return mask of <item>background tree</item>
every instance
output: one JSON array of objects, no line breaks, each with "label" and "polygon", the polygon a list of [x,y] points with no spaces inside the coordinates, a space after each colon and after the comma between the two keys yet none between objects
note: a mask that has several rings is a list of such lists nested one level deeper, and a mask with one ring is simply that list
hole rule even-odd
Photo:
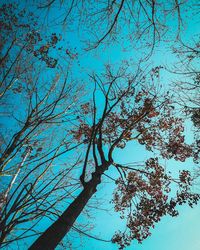
[{"label": "background tree", "polygon": [[180,41],[180,44],[173,49],[178,58],[179,64],[174,69],[175,74],[178,74],[182,76],[179,80],[175,82],[175,89],[178,96],[178,104],[181,108],[185,116],[190,118],[194,125],[194,129],[195,145],[196,149],[194,152],[194,160],[198,165],[200,158],[200,136],[199,132],[200,124],[200,77],[199,66],[200,49],[199,36],[197,36],[192,43]]},{"label": "background tree", "polygon": [[68,28],[71,29],[79,27],[79,32],[82,36],[81,38],[87,45],[83,44],[85,51],[96,49],[102,45],[105,49],[109,44],[120,44],[119,49],[122,48],[128,51],[131,49],[136,48],[144,52],[143,57],[149,58],[152,53],[154,47],[161,41],[171,41],[182,36],[182,31],[186,25],[185,21],[188,12],[192,9],[193,15],[198,15],[198,6],[195,1],[186,1],[182,2],[177,0],[164,1],[144,0],[146,1],[114,0],[105,1],[99,0],[97,3],[93,1],[79,1],[75,0],[65,1],[58,1],[54,0],[50,1],[38,3],[37,8],[41,11],[46,11],[48,18],[51,18],[51,10],[56,10],[58,14],[56,18],[53,18],[53,23],[58,25],[63,24]]},{"label": "background tree", "polygon": [[[0,168],[1,187],[0,202],[0,227],[1,231],[0,244],[6,246],[16,240],[25,238],[40,233],[34,227],[45,217],[51,218],[59,215],[61,201],[65,198],[70,200],[79,184],[75,177],[70,172],[75,171],[80,161],[79,155],[73,162],[71,155],[72,150],[78,148],[80,144],[74,145],[72,138],[68,131],[79,112],[75,105],[83,93],[83,87],[74,82],[70,74],[70,61],[65,61],[66,65],[61,64],[50,54],[58,50],[57,44],[60,39],[55,33],[44,36],[42,29],[36,22],[33,13],[26,13],[24,9],[20,11],[15,4],[1,5],[1,62],[1,88],[0,93],[1,110],[3,117],[1,121],[1,145]],[[63,164],[57,160],[68,153],[68,163],[66,167],[61,167]],[[61,132],[57,133],[58,127]]]}]

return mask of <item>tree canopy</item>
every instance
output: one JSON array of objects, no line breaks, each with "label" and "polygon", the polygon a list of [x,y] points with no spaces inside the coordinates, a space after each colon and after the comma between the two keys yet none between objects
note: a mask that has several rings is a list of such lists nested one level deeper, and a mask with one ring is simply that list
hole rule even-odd
[{"label": "tree canopy", "polygon": [[[200,116],[199,95],[199,39],[190,44],[186,38],[183,43],[184,29],[192,17],[199,17],[198,6],[192,1],[181,2],[177,0],[165,1],[131,1],[127,0],[99,1],[53,1],[44,2],[39,1],[16,3],[1,4],[0,62],[1,66],[0,96],[1,108],[1,121],[0,174],[2,190],[0,194],[0,243],[2,247],[13,247],[20,242],[27,244],[27,249],[55,249],[58,245],[66,249],[72,247],[68,236],[73,231],[85,236],[102,240],[93,234],[90,223],[78,220],[80,215],[90,216],[94,208],[98,210],[102,203],[98,196],[99,188],[112,189],[113,197],[106,197],[108,209],[119,213],[120,219],[124,221],[124,227],[116,228],[111,239],[105,240],[116,244],[120,250],[126,248],[135,240],[140,243],[150,236],[156,224],[166,215],[178,217],[180,205],[188,204],[191,208],[199,202],[200,194],[195,188],[196,180],[199,176],[199,168],[194,172],[192,166],[199,163],[200,156],[199,137]],[[174,57],[169,67],[155,54],[164,49],[166,57]],[[189,140],[185,131],[190,120],[194,126]],[[165,82],[164,74],[177,76],[175,82]],[[136,147],[140,147],[140,162],[135,155]],[[174,168],[168,168],[168,164],[172,164]],[[127,147],[130,155],[125,154]],[[94,200],[93,209],[90,204]],[[181,167],[176,169],[178,163]],[[130,158],[132,162],[127,163]]]}]

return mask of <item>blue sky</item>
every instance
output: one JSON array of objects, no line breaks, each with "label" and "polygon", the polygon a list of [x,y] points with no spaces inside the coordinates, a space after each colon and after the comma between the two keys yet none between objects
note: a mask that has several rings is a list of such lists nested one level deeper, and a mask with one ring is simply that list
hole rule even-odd
[{"label": "blue sky", "polygon": [[[200,231],[199,227],[200,221],[200,204],[192,209],[187,207],[179,207],[180,214],[177,218],[173,218],[166,216],[161,222],[157,224],[150,237],[141,244],[134,242],[126,249],[143,250],[200,250]],[[109,63],[119,65],[122,60],[127,60],[132,63],[137,57],[137,53],[133,50],[127,52],[123,52],[119,45],[109,46],[105,50],[86,52],[88,53],[82,51],[82,40],[77,33],[66,33],[65,28],[56,26],[56,30],[62,33],[63,37],[68,43],[69,47],[76,48],[79,54],[78,59],[74,61],[73,68],[73,73],[78,78],[85,76],[92,71],[99,72],[103,69],[105,63]],[[124,226],[118,214],[113,213],[113,205],[109,204],[114,186],[110,180],[108,185],[104,183],[109,181],[104,177],[105,181],[99,188],[97,195],[97,198],[103,203],[101,207],[110,211],[92,210],[90,222],[94,225],[94,229],[90,230],[88,233],[107,240],[111,238],[114,232]],[[122,151],[117,151],[115,156],[118,161],[128,162],[145,161],[150,155],[141,145],[131,143]],[[77,245],[79,249],[90,250],[113,250],[118,249],[116,245],[95,240],[81,236],[81,238],[75,236],[71,237],[74,249]],[[171,66],[175,61],[175,57],[171,53],[169,49],[169,44],[163,44],[158,45],[150,59],[151,66],[166,65]],[[195,20],[191,20],[185,31],[185,38],[188,42],[198,31],[198,24]],[[169,75],[167,72],[163,71],[160,81],[162,81],[166,89],[169,86],[173,80],[173,76]],[[175,168],[175,172],[184,166],[188,169],[188,165],[193,166],[192,162],[188,161],[184,165],[171,161],[166,165],[171,169]],[[83,223],[87,222],[87,217],[82,215],[78,218],[78,222]],[[186,130],[189,141],[191,139],[190,132],[190,124]],[[50,12],[51,18],[58,13]],[[28,249],[24,246],[20,246],[20,249]],[[27,5],[26,0],[23,4]],[[53,31],[54,27],[52,26],[51,30]],[[29,2],[29,7],[32,7]]]}]

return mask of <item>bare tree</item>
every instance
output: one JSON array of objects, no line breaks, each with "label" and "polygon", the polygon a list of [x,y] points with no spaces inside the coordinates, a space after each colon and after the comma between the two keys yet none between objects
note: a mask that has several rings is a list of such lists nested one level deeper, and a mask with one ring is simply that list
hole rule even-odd
[{"label": "bare tree", "polygon": [[[80,33],[84,30],[84,40],[87,42],[86,50],[90,50],[98,48],[100,45],[105,44],[106,46],[115,42],[122,44],[127,50],[134,47],[145,48],[145,53],[151,55],[153,49],[158,42],[166,39],[173,40],[181,36],[182,29],[184,26],[184,22],[185,12],[194,5],[194,1],[186,1],[182,2],[177,0],[165,1],[166,2],[150,0],[140,1],[120,0],[98,1],[98,5],[95,1],[79,1],[75,0],[67,1],[52,1],[42,2],[38,4],[38,8],[43,11],[46,10],[51,16],[51,10],[57,10],[58,16],[53,22],[72,26],[75,22],[75,27],[79,27]],[[171,30],[171,23],[173,23],[173,30]],[[175,37],[174,35],[174,27],[176,27]],[[85,35],[88,30],[89,36],[85,36]],[[150,52],[146,49],[150,47]],[[169,35],[166,37],[166,33]]]},{"label": "bare tree", "polygon": [[200,160],[200,136],[199,132],[200,122],[200,75],[199,66],[200,50],[199,35],[191,42],[186,42],[180,41],[179,45],[174,48],[174,53],[178,56],[179,64],[173,69],[173,73],[180,75],[179,80],[175,81],[174,86],[175,92],[177,97],[179,107],[181,107],[182,112],[184,116],[189,117],[192,121],[194,125],[194,133],[195,145],[196,149],[194,152],[194,161],[198,164]]},{"label": "bare tree", "polygon": [[[5,246],[15,241],[38,233],[34,227],[45,217],[59,216],[61,202],[65,197],[65,202],[73,196],[73,192],[80,186],[79,182],[71,172],[76,170],[82,159],[78,157],[74,160],[71,156],[71,151],[76,149],[83,143],[75,144],[72,137],[68,132],[70,128],[75,126],[75,120],[80,110],[77,106],[83,93],[81,84],[76,84],[70,74],[70,63],[65,64],[65,71],[59,62],[48,54],[55,49],[59,39],[56,34],[52,34],[48,37],[43,38],[43,33],[36,30],[36,26],[33,15],[29,15],[33,20],[29,23],[24,10],[20,11],[13,4],[1,6],[2,17],[1,24],[1,86],[0,95],[2,123],[1,130],[0,175],[2,184],[1,188],[0,211],[1,216],[0,223],[0,245]],[[57,161],[65,155],[69,161],[62,167],[62,161]]]}]

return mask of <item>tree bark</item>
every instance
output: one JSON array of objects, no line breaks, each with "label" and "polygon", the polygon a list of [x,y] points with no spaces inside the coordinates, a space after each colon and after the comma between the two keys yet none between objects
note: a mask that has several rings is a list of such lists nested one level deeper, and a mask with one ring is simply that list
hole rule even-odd
[{"label": "tree bark", "polygon": [[92,196],[96,191],[96,189],[98,185],[101,181],[101,177],[102,173],[96,173],[96,171],[93,175],[92,179],[87,183],[85,185],[83,190],[56,221],[43,233],[41,235],[30,247],[29,250],[52,250],[56,248],[56,247],[59,243],[69,231],[74,223]]}]

